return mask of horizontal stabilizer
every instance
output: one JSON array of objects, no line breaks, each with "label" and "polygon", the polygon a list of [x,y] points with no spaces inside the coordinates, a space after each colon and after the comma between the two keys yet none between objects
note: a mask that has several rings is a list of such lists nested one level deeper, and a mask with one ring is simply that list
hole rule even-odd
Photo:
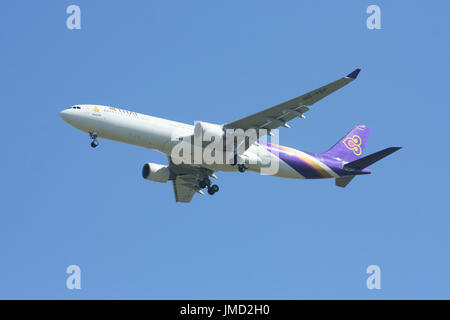
[{"label": "horizontal stabilizer", "polygon": [[352,169],[361,170],[384,158],[385,157],[401,149],[401,147],[391,147],[385,149],[369,155],[344,165],[344,169]]},{"label": "horizontal stabilizer", "polygon": [[355,176],[345,176],[347,177],[342,177],[336,178],[335,182],[337,187],[338,186],[344,188],[350,183]]}]

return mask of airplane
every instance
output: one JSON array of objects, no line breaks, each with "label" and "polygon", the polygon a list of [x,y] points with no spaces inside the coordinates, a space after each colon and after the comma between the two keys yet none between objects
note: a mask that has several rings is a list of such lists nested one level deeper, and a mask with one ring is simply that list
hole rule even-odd
[{"label": "airplane", "polygon": [[[285,178],[308,179],[334,178],[337,186],[346,187],[355,176],[370,174],[369,166],[387,156],[401,149],[401,147],[390,147],[362,158],[362,154],[371,130],[366,125],[358,125],[327,151],[322,153],[309,153],[262,140],[280,127],[289,128],[288,122],[296,118],[304,119],[311,106],[330,94],[345,86],[356,79],[361,70],[357,69],[348,75],[317,89],[267,109],[235,121],[223,124],[216,124],[204,122],[197,122],[193,125],[182,123],[109,106],[82,104],[74,105],[60,112],[62,119],[72,126],[88,134],[92,140],[91,147],[95,148],[99,145],[98,137],[156,150],[166,154],[168,158],[168,165],[146,163],[142,168],[142,177],[150,181],[163,182],[172,181],[176,201],[188,203],[196,193],[204,194],[202,189],[207,189],[208,194],[212,195],[219,191],[218,184],[212,184],[210,177],[217,179],[215,172],[244,172],[248,170],[260,173],[268,163],[277,163],[277,168],[271,175]],[[198,162],[180,161],[174,151],[181,141],[192,146],[197,135],[209,135],[224,139],[228,130],[253,130],[258,130],[255,138],[244,138],[244,143],[233,140],[231,150],[231,161],[211,163],[202,160]],[[201,140],[200,149],[205,151],[206,145]]]}]

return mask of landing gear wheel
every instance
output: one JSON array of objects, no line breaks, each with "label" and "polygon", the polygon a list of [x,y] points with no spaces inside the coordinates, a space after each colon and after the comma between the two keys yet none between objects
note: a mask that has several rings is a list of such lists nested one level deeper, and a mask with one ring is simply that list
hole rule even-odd
[{"label": "landing gear wheel", "polygon": [[97,137],[98,137],[97,133],[93,132],[89,132],[89,134],[90,138],[94,141],[91,142],[91,146],[92,148],[96,148],[99,144],[98,140],[97,142]]},{"label": "landing gear wheel", "polygon": [[212,195],[217,192],[219,191],[219,189],[218,185],[214,185],[216,184],[213,185],[209,187],[208,188],[208,194]]},{"label": "landing gear wheel", "polygon": [[199,182],[199,187],[203,189],[204,188],[209,187],[211,185],[211,181],[208,179],[206,179]]},{"label": "landing gear wheel", "polygon": [[243,173],[244,172],[248,169],[244,164],[239,164],[238,167],[239,172]]}]

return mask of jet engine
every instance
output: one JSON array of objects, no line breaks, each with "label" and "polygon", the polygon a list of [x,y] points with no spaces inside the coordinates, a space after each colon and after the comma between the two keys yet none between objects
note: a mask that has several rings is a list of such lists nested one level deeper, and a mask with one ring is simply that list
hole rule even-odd
[{"label": "jet engine", "polygon": [[142,173],[143,178],[151,181],[160,182],[166,182],[169,180],[170,176],[170,170],[168,166],[167,165],[163,165],[152,163],[147,163],[143,166]]},{"label": "jet engine", "polygon": [[197,139],[203,137],[207,137],[207,140],[211,140],[211,137],[216,137],[213,139],[217,139],[217,137],[221,137],[224,135],[223,126],[215,124],[213,124],[205,122],[198,122],[195,124],[194,131],[194,137]]}]

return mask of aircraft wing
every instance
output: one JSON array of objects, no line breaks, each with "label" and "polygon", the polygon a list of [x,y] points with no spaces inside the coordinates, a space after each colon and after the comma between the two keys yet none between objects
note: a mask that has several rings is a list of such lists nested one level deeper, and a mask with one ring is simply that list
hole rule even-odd
[{"label": "aircraft wing", "polygon": [[173,186],[176,202],[183,202],[187,203],[191,201],[196,192],[203,194],[199,186],[199,182],[212,175],[213,175],[213,171],[199,166],[186,164],[174,164],[169,156],[169,168],[173,176]]},{"label": "aircraft wing", "polygon": [[295,98],[262,111],[230,123],[224,125],[225,128],[241,129],[245,130],[253,128],[258,129],[274,129],[283,126],[288,127],[287,122],[297,117],[304,118],[303,114],[310,110],[308,106],[310,106],[356,79],[361,69],[357,69],[348,75],[342,78],[317,89]]}]

